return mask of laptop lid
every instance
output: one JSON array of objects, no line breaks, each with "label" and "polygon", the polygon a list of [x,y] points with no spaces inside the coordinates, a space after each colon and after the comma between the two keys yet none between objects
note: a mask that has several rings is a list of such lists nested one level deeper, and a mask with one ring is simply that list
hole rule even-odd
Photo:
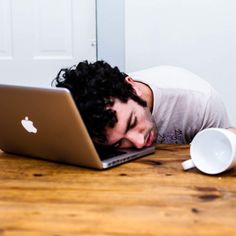
[{"label": "laptop lid", "polygon": [[154,147],[138,150],[123,150],[118,156],[105,158],[99,156],[97,151],[89,135],[69,90],[62,88],[44,88],[9,85],[0,85],[0,107],[1,111],[0,122],[0,149],[6,152],[40,158],[60,162],[79,165],[92,168],[101,169],[108,168],[147,154],[154,152]]}]

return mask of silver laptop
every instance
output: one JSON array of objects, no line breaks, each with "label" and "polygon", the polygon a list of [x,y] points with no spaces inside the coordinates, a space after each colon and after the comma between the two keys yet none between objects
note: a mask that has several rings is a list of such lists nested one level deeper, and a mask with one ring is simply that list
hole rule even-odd
[{"label": "silver laptop", "polygon": [[0,149],[5,152],[29,156],[54,161],[83,166],[98,169],[104,169],[112,167],[131,160],[154,152],[154,147],[149,147],[144,149],[114,150],[103,148],[97,148],[93,143],[88,133],[77,108],[71,95],[68,89],[60,88],[47,88],[29,87],[9,85],[0,85],[0,107],[1,111],[0,120]]}]

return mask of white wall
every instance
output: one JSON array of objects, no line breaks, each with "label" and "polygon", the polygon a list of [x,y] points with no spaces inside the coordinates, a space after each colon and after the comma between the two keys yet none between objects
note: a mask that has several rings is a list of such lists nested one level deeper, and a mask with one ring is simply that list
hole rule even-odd
[{"label": "white wall", "polygon": [[125,43],[124,36],[125,38],[124,32],[125,34],[124,25],[125,18],[124,16],[125,12],[124,5],[124,0],[97,0],[97,58],[100,60],[105,60],[109,63],[114,66],[118,66],[121,70],[125,70]]},{"label": "white wall", "polygon": [[[100,3],[100,8],[110,13],[110,17],[105,19],[106,24],[98,24],[99,32],[103,30],[104,41],[103,45],[98,39],[99,58],[107,60],[114,65],[119,65],[121,69],[128,72],[163,64],[176,65],[187,69],[199,75],[210,82],[221,94],[225,103],[234,126],[236,126],[236,111],[234,101],[236,98],[235,92],[236,88],[236,72],[235,68],[236,62],[236,0],[109,0],[98,0]],[[121,19],[114,24],[112,16],[115,18],[124,17],[124,23]],[[124,15],[121,7],[124,2]],[[119,42],[117,44],[117,38],[119,38]],[[115,11],[116,6],[118,10]]]}]

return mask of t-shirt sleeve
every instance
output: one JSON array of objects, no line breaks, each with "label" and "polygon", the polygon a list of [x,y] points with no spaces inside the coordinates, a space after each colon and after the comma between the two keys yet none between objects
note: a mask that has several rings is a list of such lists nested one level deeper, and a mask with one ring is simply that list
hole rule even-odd
[{"label": "t-shirt sleeve", "polygon": [[222,99],[216,90],[212,89],[211,94],[207,103],[203,121],[202,129],[207,128],[213,127],[220,128],[230,128],[231,126],[228,114],[226,108]]}]

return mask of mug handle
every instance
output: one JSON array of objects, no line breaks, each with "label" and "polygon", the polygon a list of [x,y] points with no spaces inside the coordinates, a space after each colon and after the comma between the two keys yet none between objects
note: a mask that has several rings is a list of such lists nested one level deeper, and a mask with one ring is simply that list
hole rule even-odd
[{"label": "mug handle", "polygon": [[184,170],[187,170],[195,167],[194,162],[193,163],[192,159],[188,159],[190,160],[187,160],[183,162],[182,161],[182,166]]}]

